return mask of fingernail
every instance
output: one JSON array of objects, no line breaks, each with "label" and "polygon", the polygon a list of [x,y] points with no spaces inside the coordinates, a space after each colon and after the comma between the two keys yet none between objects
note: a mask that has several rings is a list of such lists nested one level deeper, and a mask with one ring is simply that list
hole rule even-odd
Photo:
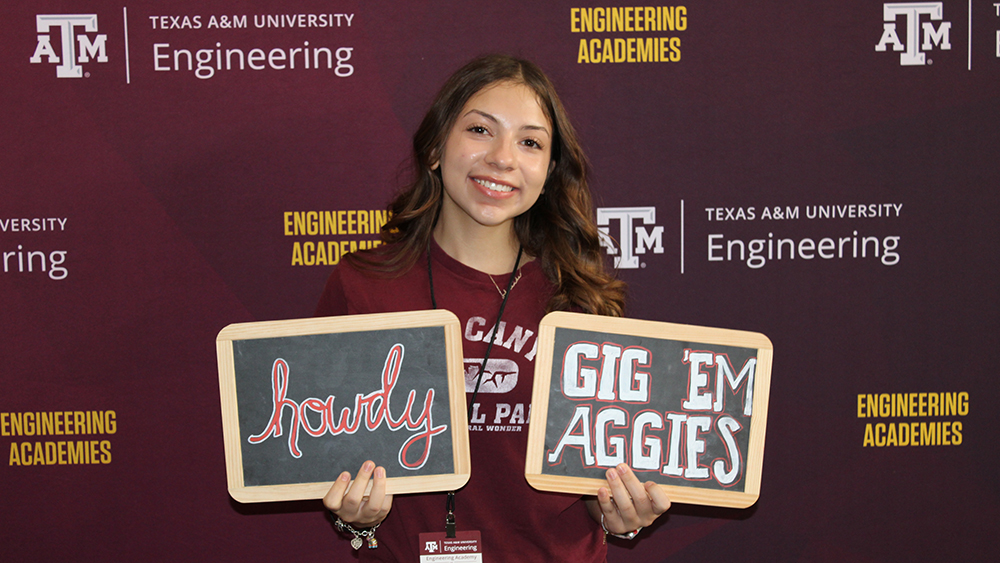
[{"label": "fingernail", "polygon": [[613,468],[607,471],[607,478],[610,480],[614,480],[618,478],[618,474],[616,470]]},{"label": "fingernail", "polygon": [[366,461],[364,464],[363,469],[367,472],[371,471],[374,467],[374,463],[370,461]]},{"label": "fingernail", "polygon": [[351,478],[351,477],[350,473],[345,471],[340,474],[339,479],[341,481],[348,482]]},{"label": "fingernail", "polygon": [[627,472],[628,471],[628,467],[627,465],[623,463],[624,464],[620,464],[616,467],[620,475],[624,476]]},{"label": "fingernail", "polygon": [[385,478],[385,469],[382,467],[377,467],[375,471],[375,476],[379,478]]}]

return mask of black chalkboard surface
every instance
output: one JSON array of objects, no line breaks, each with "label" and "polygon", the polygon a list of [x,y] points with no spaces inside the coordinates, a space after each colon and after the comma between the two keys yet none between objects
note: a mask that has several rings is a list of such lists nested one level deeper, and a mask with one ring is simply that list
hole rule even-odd
[{"label": "black chalkboard surface", "polygon": [[252,502],[322,498],[341,471],[355,473],[366,459],[386,467],[388,493],[453,490],[465,484],[470,476],[469,452],[459,320],[450,312],[439,310],[233,324],[220,331],[217,342],[228,480],[231,497],[241,502]]},{"label": "black chalkboard surface", "polygon": [[674,502],[743,508],[752,505],[759,496],[772,352],[771,343],[763,334],[723,329],[558,312],[547,315],[540,323],[525,478],[535,489],[593,495],[604,485],[606,469],[626,462],[641,480],[658,482]]}]

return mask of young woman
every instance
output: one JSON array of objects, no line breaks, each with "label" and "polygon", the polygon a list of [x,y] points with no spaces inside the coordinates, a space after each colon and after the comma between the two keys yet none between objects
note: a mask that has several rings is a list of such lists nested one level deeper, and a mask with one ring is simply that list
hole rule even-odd
[{"label": "young woman", "polygon": [[[504,56],[488,56],[472,61],[447,80],[413,139],[416,180],[391,204],[392,218],[381,232],[386,243],[374,250],[350,255],[331,275],[317,310],[317,316],[444,308],[456,314],[463,325],[466,366],[476,365],[466,376],[470,393],[472,478],[453,500],[459,530],[480,530],[484,561],[605,561],[605,533],[628,536],[666,511],[670,500],[651,482],[642,484],[625,464],[607,471],[607,484],[595,498],[542,492],[530,488],[523,477],[537,326],[546,311],[563,310],[622,316],[625,284],[605,272],[587,179],[587,161],[551,81],[533,63]],[[385,470],[369,461],[361,467],[350,490],[351,474],[341,473],[323,503],[337,517],[339,529],[366,539],[377,525],[378,548],[360,550],[362,560],[419,561],[419,533],[444,531],[447,494],[385,495]],[[369,481],[374,482],[369,496],[363,496]]]}]

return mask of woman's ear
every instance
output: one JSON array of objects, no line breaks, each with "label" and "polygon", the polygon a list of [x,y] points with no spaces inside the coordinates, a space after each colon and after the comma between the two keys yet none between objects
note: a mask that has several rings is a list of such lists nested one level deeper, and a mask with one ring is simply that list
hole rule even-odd
[{"label": "woman's ear", "polygon": [[431,164],[430,169],[431,171],[437,170],[440,164],[440,162],[438,159]]}]

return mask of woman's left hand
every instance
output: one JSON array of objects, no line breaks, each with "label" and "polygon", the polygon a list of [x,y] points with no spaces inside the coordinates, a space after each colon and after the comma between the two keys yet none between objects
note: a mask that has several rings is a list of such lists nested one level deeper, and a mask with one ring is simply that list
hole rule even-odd
[{"label": "woman's left hand", "polygon": [[609,532],[617,534],[625,534],[650,525],[662,514],[668,510],[671,504],[670,500],[660,487],[652,481],[641,483],[631,469],[624,463],[606,471],[607,487],[601,487],[596,498],[587,499],[588,510],[595,521],[601,522],[602,515],[605,529]]}]

